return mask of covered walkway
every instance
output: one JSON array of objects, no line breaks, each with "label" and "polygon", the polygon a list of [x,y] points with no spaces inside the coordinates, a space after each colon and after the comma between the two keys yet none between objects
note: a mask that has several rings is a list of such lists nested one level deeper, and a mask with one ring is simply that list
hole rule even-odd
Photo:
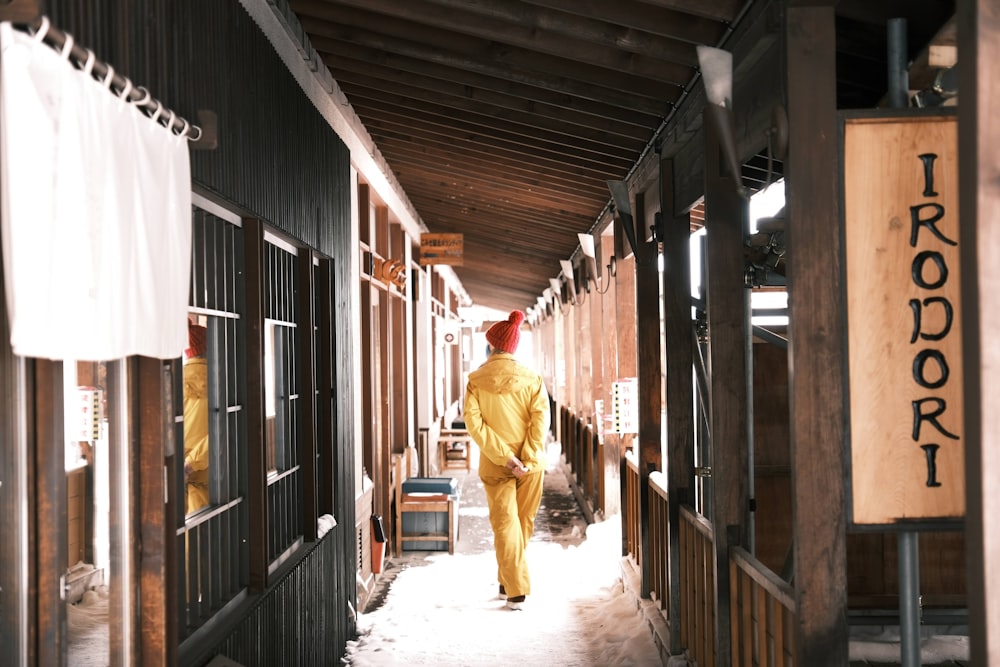
[{"label": "covered walkway", "polygon": [[533,590],[523,611],[509,611],[497,597],[496,568],[484,491],[473,460],[472,472],[448,470],[461,484],[460,533],[454,556],[443,552],[412,551],[390,560],[358,622],[360,639],[349,643],[347,661],[353,666],[386,665],[512,665],[664,665],[649,624],[640,622],[644,613],[652,617],[649,601],[641,601],[622,580],[620,522],[617,518],[588,527],[559,462],[559,446],[551,446],[542,503],[529,551]]},{"label": "covered walkway", "polygon": [[[529,552],[533,591],[524,610],[511,613],[497,597],[495,566],[485,493],[476,473],[477,451],[473,448],[472,472],[452,468],[446,473],[457,478],[461,487],[460,532],[454,556],[442,551],[409,551],[388,560],[358,620],[359,638],[349,643],[345,663],[357,667],[404,665],[434,665],[449,667],[505,664],[526,665],[594,666],[687,665],[683,657],[670,658],[663,645],[668,639],[667,624],[653,602],[639,598],[639,575],[630,558],[621,558],[621,522],[619,516],[588,526],[570,485],[558,442],[550,446],[544,494]],[[898,627],[855,627],[850,645],[851,667],[900,665]],[[927,627],[922,644],[921,665],[968,665],[967,628]]]}]

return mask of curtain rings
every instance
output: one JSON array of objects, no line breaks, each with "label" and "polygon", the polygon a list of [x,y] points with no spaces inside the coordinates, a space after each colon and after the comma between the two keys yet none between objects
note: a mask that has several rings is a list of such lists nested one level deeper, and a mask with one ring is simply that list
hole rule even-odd
[{"label": "curtain rings", "polygon": [[150,102],[151,96],[147,88],[143,86],[138,86],[134,89],[138,92],[143,93],[144,97],[141,99],[134,100],[132,103],[141,108]]},{"label": "curtain rings", "polygon": [[60,55],[64,60],[69,60],[73,47],[74,43],[74,39],[72,35],[66,32],[65,37],[65,41],[62,48]]},{"label": "curtain rings", "polygon": [[105,78],[102,82],[105,87],[110,91],[112,84],[115,74],[113,66],[108,62]]},{"label": "curtain rings", "polygon": [[96,61],[96,57],[93,51],[89,48],[86,50],[87,56],[86,60],[84,64],[83,70],[88,76],[92,75],[93,68]]},{"label": "curtain rings", "polygon": [[122,90],[119,94],[120,98],[125,101],[129,101],[129,96],[133,89],[133,85],[130,79],[126,77],[125,80],[125,84]]},{"label": "curtain rings", "polygon": [[44,39],[47,34],[50,27],[50,22],[47,16],[43,14],[40,25],[33,37],[36,43],[41,43]]}]

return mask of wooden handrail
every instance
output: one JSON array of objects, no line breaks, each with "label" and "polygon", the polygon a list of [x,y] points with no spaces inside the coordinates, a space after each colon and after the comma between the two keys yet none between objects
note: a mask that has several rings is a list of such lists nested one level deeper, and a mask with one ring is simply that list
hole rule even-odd
[{"label": "wooden handrail", "polygon": [[741,547],[735,546],[730,549],[730,559],[771,597],[781,604],[785,608],[794,613],[796,608],[794,588],[769,569],[762,563]]}]

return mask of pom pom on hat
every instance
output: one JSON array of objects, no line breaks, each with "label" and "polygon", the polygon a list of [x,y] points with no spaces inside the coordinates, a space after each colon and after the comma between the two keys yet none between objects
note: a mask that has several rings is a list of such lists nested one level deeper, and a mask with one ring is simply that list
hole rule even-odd
[{"label": "pom pom on hat", "polygon": [[207,329],[204,327],[189,321],[188,326],[189,347],[185,351],[185,357],[190,358],[204,355],[207,343]]},{"label": "pom pom on hat", "polygon": [[514,310],[510,314],[507,320],[494,324],[486,333],[486,340],[492,346],[494,350],[511,353],[515,352],[519,343],[520,331],[520,327],[525,317],[524,313],[519,310]]}]

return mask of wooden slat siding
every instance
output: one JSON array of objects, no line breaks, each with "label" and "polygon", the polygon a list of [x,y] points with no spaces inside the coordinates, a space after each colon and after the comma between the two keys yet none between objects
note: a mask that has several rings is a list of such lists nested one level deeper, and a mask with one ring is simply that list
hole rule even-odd
[{"label": "wooden slat siding", "polygon": [[733,547],[729,567],[734,585],[732,589],[732,620],[734,631],[732,665],[762,665],[775,666],[794,663],[794,647],[788,644],[784,629],[795,616],[795,589],[742,548]]},{"label": "wooden slat siding", "polygon": [[269,595],[259,597],[254,605],[224,639],[211,649],[198,656],[191,656],[187,664],[204,664],[212,654],[220,653],[241,664],[265,667],[282,667],[286,665],[332,665],[340,662],[347,637],[338,626],[347,610],[341,606],[342,596],[336,588],[336,578],[329,575],[336,570],[342,557],[332,531],[311,545],[300,562],[278,577]]},{"label": "wooden slat siding", "polygon": [[667,490],[664,486],[665,477],[651,476],[649,481],[650,489],[650,524],[651,594],[655,594],[656,603],[669,620],[669,600],[672,596],[669,569],[670,562],[678,559],[669,550],[669,507]]},{"label": "wooden slat siding", "polygon": [[733,179],[726,173],[716,133],[711,122],[706,118],[705,126],[706,150],[706,262],[710,377],[712,497],[711,518],[716,532],[717,586],[717,657],[723,665],[730,655],[728,551],[730,547],[742,545],[746,537],[748,494],[747,395],[745,346],[748,334],[745,303],[743,243],[747,202],[736,193]]},{"label": "wooden slat siding", "polygon": [[37,600],[37,665],[63,665],[67,644],[65,603],[63,599],[63,575],[66,570],[67,536],[65,530],[45,530],[46,525],[64,526],[66,522],[65,452],[63,366],[62,362],[37,359],[30,363],[33,406],[29,414],[30,448],[34,453],[36,476],[34,492],[35,506],[29,509],[30,520],[35,526],[35,556],[34,571],[37,576],[29,582],[33,598]]},{"label": "wooden slat siding", "polygon": [[789,236],[797,248],[788,265],[790,377],[789,381],[792,463],[796,600],[796,665],[848,664],[847,593],[845,539],[845,502],[843,458],[845,400],[843,299],[836,276],[841,272],[840,201],[836,171],[838,159],[835,83],[835,37],[833,1],[806,6],[794,1],[786,12],[786,31],[789,133],[786,195]]},{"label": "wooden slat siding", "polygon": [[961,278],[963,288],[962,309],[965,319],[963,330],[966,479],[967,516],[966,527],[971,647],[970,665],[1000,664],[1000,578],[990,566],[1000,546],[1000,536],[996,534],[994,509],[1000,501],[1000,491],[994,481],[1000,476],[1000,415],[992,407],[1000,386],[995,370],[1000,360],[1000,352],[993,342],[998,326],[997,287],[1000,275],[994,259],[1000,246],[1000,181],[997,174],[995,146],[1000,145],[1000,130],[995,121],[997,92],[996,63],[1000,61],[1000,7],[989,0],[976,0],[960,4],[958,11],[960,82],[964,96],[959,111],[960,192]]},{"label": "wooden slat siding", "polygon": [[681,518],[680,541],[682,596],[681,604],[682,614],[680,619],[682,648],[700,665],[715,666],[715,618],[716,614],[715,591],[715,567],[714,530],[710,523],[688,506],[681,506]]},{"label": "wooden slat siding", "polygon": [[301,464],[302,506],[296,512],[302,519],[302,538],[309,543],[317,540],[317,529],[319,484],[317,450],[316,360],[318,355],[315,346],[316,335],[315,280],[313,252],[310,248],[300,248],[298,255],[298,288],[296,296],[298,300],[298,327],[299,339],[297,363],[299,401],[299,422],[298,427],[301,451]]},{"label": "wooden slat siding", "polygon": [[153,666],[175,664],[177,637],[175,620],[178,616],[177,599],[167,592],[174,590],[168,572],[168,545],[172,545],[165,496],[165,442],[172,437],[172,413],[168,410],[172,381],[168,365],[159,360],[146,357],[136,357],[132,363],[135,391],[131,398],[136,402],[133,411],[137,418],[136,424],[138,448],[135,452],[138,478],[134,488],[139,527],[138,564],[137,616],[142,620],[137,624],[140,660],[141,664]]},{"label": "wooden slat siding", "polygon": [[660,160],[660,181],[663,240],[663,308],[666,357],[664,363],[665,379],[667,486],[669,541],[669,583],[670,653],[675,654],[680,651],[680,608],[679,509],[681,504],[693,502],[693,449],[695,441],[694,402],[692,382],[693,351],[695,343],[691,319],[690,216],[686,214],[677,215],[678,204],[674,192],[674,161],[670,159]]},{"label": "wooden slat siding", "polygon": [[267,587],[268,559],[268,546],[267,467],[265,445],[264,322],[265,313],[264,294],[264,254],[266,245],[263,238],[263,223],[257,218],[244,218],[244,246],[246,334],[247,438],[247,501],[249,525],[249,576],[248,583],[251,591],[262,591]]}]

